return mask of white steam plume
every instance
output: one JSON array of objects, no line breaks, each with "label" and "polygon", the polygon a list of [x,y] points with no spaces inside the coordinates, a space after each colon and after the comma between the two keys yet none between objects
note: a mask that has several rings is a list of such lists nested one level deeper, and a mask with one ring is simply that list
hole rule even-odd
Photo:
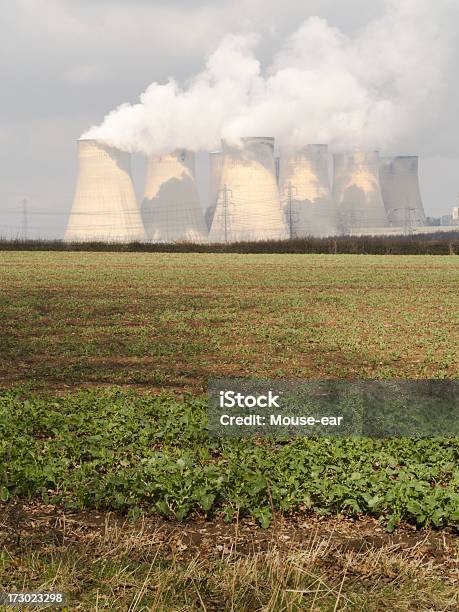
[{"label": "white steam plume", "polygon": [[385,0],[385,12],[381,18],[371,22],[354,38],[350,38],[318,17],[309,18],[284,44],[274,58],[272,65],[264,73],[254,53],[258,38],[255,34],[227,36],[207,61],[204,70],[193,79],[187,88],[182,88],[172,79],[165,84],[152,83],[141,96],[138,104],[123,104],[106,116],[101,125],[90,129],[82,138],[93,138],[126,151],[159,154],[180,148],[197,151],[217,148],[222,137],[235,141],[242,136],[275,136],[279,142],[301,145],[313,142],[329,143],[337,148],[353,146],[380,148],[388,146],[412,132],[429,118],[429,111],[442,88],[451,47],[448,25],[456,9],[454,0]]}]

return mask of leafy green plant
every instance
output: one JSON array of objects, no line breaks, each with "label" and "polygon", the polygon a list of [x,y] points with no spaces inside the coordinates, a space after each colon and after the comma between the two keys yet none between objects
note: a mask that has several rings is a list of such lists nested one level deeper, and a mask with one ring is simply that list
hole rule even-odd
[{"label": "leafy green plant", "polygon": [[236,514],[253,516],[266,528],[275,512],[309,512],[352,516],[367,514],[379,517],[391,530],[401,521],[409,521],[420,526],[457,526],[459,522],[459,493],[458,489],[459,439],[300,439],[286,440],[216,439],[207,437],[206,399],[187,396],[179,400],[172,394],[150,395],[113,388],[73,393],[58,397],[15,390],[0,393],[0,495],[2,501],[23,497],[76,508],[109,509],[136,516],[140,513],[158,513],[183,521],[193,513],[221,514],[229,520]]}]

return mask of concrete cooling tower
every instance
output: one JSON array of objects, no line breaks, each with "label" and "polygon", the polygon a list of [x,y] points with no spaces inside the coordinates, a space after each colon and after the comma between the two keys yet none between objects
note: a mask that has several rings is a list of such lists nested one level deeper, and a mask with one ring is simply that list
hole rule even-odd
[{"label": "concrete cooling tower", "polygon": [[379,173],[379,164],[380,160],[378,151],[369,152],[357,151],[356,152],[334,155],[334,176],[333,193],[340,219],[341,229],[344,233],[367,232],[387,227],[388,223],[380,188]]},{"label": "concrete cooling tower", "polygon": [[223,141],[223,160],[218,200],[209,235],[209,242],[225,242],[287,239],[288,233],[281,209],[275,167],[273,138],[252,137],[241,139],[243,147],[239,148]]},{"label": "concrete cooling tower", "polygon": [[148,239],[154,242],[203,242],[207,240],[207,229],[199,198],[195,177],[195,154],[185,150],[179,150],[169,155],[152,157],[148,164],[144,196],[142,204],[142,216]]},{"label": "concrete cooling tower", "polygon": [[67,241],[97,241],[116,242],[142,241],[146,239],[142,221],[135,195],[131,177],[129,154],[91,140],[78,140],[78,153],[79,165],[77,182],[73,205],[64,238]]},{"label": "concrete cooling tower", "polygon": [[209,230],[211,226],[217,204],[218,194],[220,188],[220,184],[223,160],[223,154],[219,151],[209,153],[210,174],[209,175],[209,203],[205,215],[206,223]]},{"label": "concrete cooling tower", "polygon": [[418,156],[395,156],[381,159],[380,168],[380,175],[381,189],[388,219],[391,226],[402,227],[407,225],[424,226],[426,219],[419,185],[418,170]]},{"label": "concrete cooling tower", "polygon": [[300,149],[296,149],[292,147],[283,147],[280,151],[280,159],[279,178],[280,192],[289,233],[293,237],[318,236],[327,236],[339,234],[338,214],[330,190],[328,168],[328,145],[308,145]]}]

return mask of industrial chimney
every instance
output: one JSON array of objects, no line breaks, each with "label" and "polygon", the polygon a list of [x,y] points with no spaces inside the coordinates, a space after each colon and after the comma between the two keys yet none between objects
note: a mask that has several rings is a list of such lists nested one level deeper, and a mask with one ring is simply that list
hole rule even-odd
[{"label": "industrial chimney", "polygon": [[214,151],[214,152],[209,153],[210,174],[209,172],[209,203],[205,215],[206,223],[209,230],[211,226],[217,204],[218,195],[220,187],[220,183],[222,170],[223,156],[221,151]]},{"label": "industrial chimney", "polygon": [[223,154],[222,171],[217,205],[209,235],[210,242],[227,242],[261,240],[279,240],[288,238],[287,228],[282,214],[276,177],[274,154],[274,139],[261,137],[241,138],[242,147],[232,145],[225,141],[222,142]]},{"label": "industrial chimney", "polygon": [[142,216],[148,239],[157,242],[205,242],[207,238],[207,230],[199,199],[195,176],[195,154],[186,150],[178,150],[168,155],[151,157],[148,164],[144,195],[142,206]]},{"label": "industrial chimney", "polygon": [[79,168],[75,196],[64,239],[68,241],[93,241],[120,242],[141,241],[146,239],[143,224],[132,184],[129,153],[123,152],[95,141],[82,139],[78,141],[78,152]]},{"label": "industrial chimney", "polygon": [[419,185],[418,170],[419,157],[415,156],[398,156],[382,158],[380,164],[380,175],[381,189],[388,219],[391,226],[401,227],[412,226],[424,226],[426,219]]},{"label": "industrial chimney", "polygon": [[335,235],[339,232],[338,214],[330,190],[328,168],[328,145],[312,144],[299,149],[290,146],[281,148],[280,154],[279,182],[281,199],[289,232],[292,237],[319,236],[317,237]]},{"label": "industrial chimney", "polygon": [[378,151],[367,152],[361,151],[334,155],[334,173],[333,194],[340,218],[341,230],[346,233],[365,232],[386,228],[388,224],[384,205],[381,194],[379,176],[379,164],[380,160]]}]

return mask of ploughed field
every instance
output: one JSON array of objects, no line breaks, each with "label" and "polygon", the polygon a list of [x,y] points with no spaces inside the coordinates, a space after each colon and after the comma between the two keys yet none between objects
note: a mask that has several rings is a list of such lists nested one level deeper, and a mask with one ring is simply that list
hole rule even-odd
[{"label": "ploughed field", "polygon": [[282,378],[435,378],[456,377],[458,369],[457,344],[459,261],[455,256],[278,255],[1,252],[0,259],[0,384],[4,387],[26,382],[33,387],[63,389],[104,384],[203,392],[211,376],[266,376]]}]

